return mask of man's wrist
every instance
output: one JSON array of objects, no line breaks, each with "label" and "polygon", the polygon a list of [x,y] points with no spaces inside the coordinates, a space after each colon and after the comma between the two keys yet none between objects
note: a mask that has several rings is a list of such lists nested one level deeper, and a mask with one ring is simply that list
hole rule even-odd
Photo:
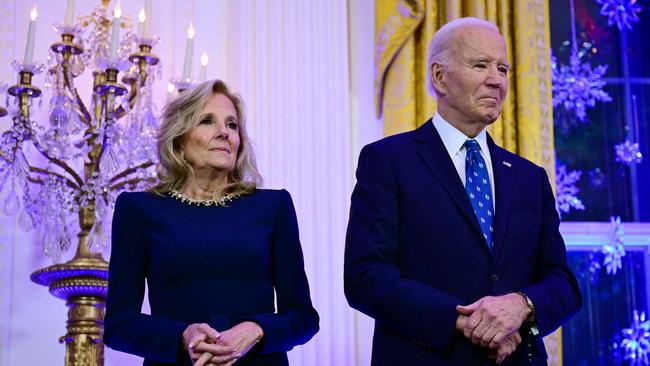
[{"label": "man's wrist", "polygon": [[520,291],[517,291],[516,294],[520,296],[525,307],[525,310],[524,315],[525,313],[524,323],[528,324],[529,325],[533,324],[535,317],[535,309],[534,304],[530,298],[524,293]]},{"label": "man's wrist", "polygon": [[463,332],[463,331],[467,318],[468,317],[461,314],[460,313],[457,317],[455,325],[455,329],[458,331]]}]

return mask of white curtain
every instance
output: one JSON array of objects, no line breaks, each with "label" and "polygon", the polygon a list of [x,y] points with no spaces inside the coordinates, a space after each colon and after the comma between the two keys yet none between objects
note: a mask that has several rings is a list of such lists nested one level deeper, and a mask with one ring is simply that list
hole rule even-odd
[{"label": "white curtain", "polygon": [[[321,316],[321,330],[311,342],[290,352],[291,363],[295,365],[368,365],[372,322],[349,308],[343,294],[343,253],[350,195],[354,182],[353,174],[359,149],[366,143],[381,137],[381,123],[374,118],[372,100],[373,0],[345,1],[263,0],[217,1],[153,0],[153,31],[164,39],[153,51],[163,62],[163,79],[156,84],[154,100],[160,108],[166,100],[167,80],[181,72],[187,25],[191,20],[196,28],[194,74],[198,75],[199,58],[204,51],[209,55],[208,78],[222,78],[243,96],[248,114],[249,131],[255,143],[259,166],[269,188],[286,188],[292,194],[298,215],[307,272],[315,305]],[[52,263],[42,254],[41,242],[18,229],[14,219],[0,215],[0,366],[23,364],[63,364],[64,347],[56,341],[65,333],[66,308],[63,302],[50,296],[46,288],[30,283],[29,273]],[[14,84],[16,75],[9,65],[14,58],[22,58],[31,1],[0,0],[3,17],[0,26],[0,82]],[[48,47],[58,38],[49,26],[64,18],[66,0],[33,0],[38,3],[39,12],[34,59],[44,62]],[[142,360],[107,349],[106,365],[140,365]],[[143,1],[122,1],[123,13],[135,19]],[[88,14],[100,1],[77,1],[77,14]],[[41,122],[46,120],[49,92],[45,90],[43,107],[34,117]],[[89,96],[90,79],[77,79],[81,95]],[[10,120],[6,117],[0,119],[0,133],[8,127]],[[33,80],[44,89],[42,73]]]}]

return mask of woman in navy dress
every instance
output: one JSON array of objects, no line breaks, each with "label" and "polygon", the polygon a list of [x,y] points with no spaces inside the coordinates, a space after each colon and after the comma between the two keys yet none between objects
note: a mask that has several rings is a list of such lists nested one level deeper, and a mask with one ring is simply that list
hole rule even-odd
[{"label": "woman in navy dress", "polygon": [[[319,317],[312,305],[305,273],[294,206],[288,191],[258,189],[261,181],[247,135],[241,98],[219,80],[212,80],[180,93],[165,109],[157,146],[161,165],[160,184],[150,192],[121,193],[116,200],[112,232],[112,245],[104,340],[110,348],[144,357],[144,365],[288,365],[286,352],[312,338],[319,328]],[[146,279],[151,315],[141,313]]]}]

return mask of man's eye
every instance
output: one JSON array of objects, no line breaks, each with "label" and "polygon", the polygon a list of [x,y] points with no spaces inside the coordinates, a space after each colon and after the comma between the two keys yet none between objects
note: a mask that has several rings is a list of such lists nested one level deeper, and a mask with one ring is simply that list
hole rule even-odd
[{"label": "man's eye", "polygon": [[503,74],[507,74],[509,70],[507,70],[509,69],[505,67],[501,67],[500,69],[499,67],[499,72]]},{"label": "man's eye", "polygon": [[477,63],[479,64],[475,64],[474,67],[477,68],[484,69],[488,66],[486,64],[482,63]]}]

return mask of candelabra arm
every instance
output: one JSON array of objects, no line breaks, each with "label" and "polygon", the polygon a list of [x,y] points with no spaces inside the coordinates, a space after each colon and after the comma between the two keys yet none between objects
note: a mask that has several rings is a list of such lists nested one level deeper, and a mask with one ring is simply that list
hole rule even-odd
[{"label": "candelabra arm", "polygon": [[13,157],[9,157],[5,152],[1,151],[0,152],[0,158],[1,158],[6,161],[12,163],[13,161]]},{"label": "candelabra arm", "polygon": [[[159,57],[151,53],[152,47],[150,43],[143,43],[139,45],[139,51],[129,56],[128,58],[131,63],[137,66],[139,77],[131,77],[128,82],[130,86],[129,103],[130,109],[134,108],[137,101],[137,97],[143,89],[147,87],[148,69],[148,65],[157,65],[159,62]],[[121,118],[129,112],[121,106],[116,109],[115,114],[116,120]],[[146,42],[152,42],[150,40]]]},{"label": "candelabra arm", "polygon": [[34,71],[31,69],[25,69],[19,72],[18,84],[9,87],[8,94],[17,97],[18,99],[20,113],[28,122],[29,120],[30,100],[41,95],[41,91],[38,87],[34,86],[31,82]]},{"label": "candelabra arm", "polygon": [[32,97],[30,96],[25,93],[21,93],[19,96],[19,102],[20,110],[22,115],[25,119],[29,120],[29,114],[30,116],[29,109],[29,101]]},{"label": "candelabra arm", "polygon": [[37,184],[41,185],[44,184],[44,181],[40,179],[29,176],[28,175],[27,179],[30,183]]},{"label": "candelabra arm", "polygon": [[78,111],[75,109],[81,120],[81,121],[90,126],[91,116],[86,107],[83,101],[79,95],[76,88],[72,84],[71,80],[69,79],[67,70],[68,66],[65,62],[63,66],[64,68],[63,74],[64,80],[64,85],[69,91],[73,97],[75,101],[75,103],[78,107]]},{"label": "candelabra arm", "polygon": [[[29,176],[25,179],[31,183],[33,184],[44,185],[45,183],[45,181],[41,179],[30,176]],[[71,183],[66,182],[66,185],[74,189],[74,187],[69,184]]]},{"label": "candelabra arm", "polygon": [[[129,105],[131,110],[135,107],[136,99],[137,96],[140,89],[138,86],[138,83],[133,83],[129,92]],[[123,117],[130,112],[123,107],[124,106],[120,106],[114,110],[114,116],[115,120],[118,120]]]},{"label": "candelabra arm", "polygon": [[[55,176],[60,178],[63,179],[70,188],[77,190],[79,189],[79,186],[77,185],[71,180],[67,177],[61,174],[44,169],[32,166],[29,167],[29,168],[31,172],[37,173],[39,174]],[[34,179],[34,183],[37,183],[38,180],[42,183],[38,184],[43,184],[41,180]]]},{"label": "candelabra arm", "polygon": [[123,171],[117,174],[109,180],[112,184],[122,178],[126,177],[131,174],[135,172],[139,169],[145,169],[153,165],[153,162],[149,161],[146,162],[141,164],[135,167],[126,169]]},{"label": "candelabra arm", "polygon": [[92,93],[93,104],[94,108],[93,110],[95,121],[100,121],[102,114],[104,102],[104,94],[98,93],[95,89],[100,85],[106,81],[106,76],[105,72],[101,72],[95,71],[93,74],[93,90],[96,91]]},{"label": "candelabra arm", "polygon": [[127,180],[118,182],[110,187],[110,190],[115,190],[120,189],[126,185],[134,185],[140,182],[147,181],[145,182],[154,183],[158,180],[154,178],[134,178]]},{"label": "candelabra arm", "polygon": [[70,174],[79,187],[83,185],[83,181],[79,175],[68,165],[64,162],[59,159],[52,157],[40,147],[40,145],[34,142],[34,145],[39,153],[45,157],[48,161],[60,167],[69,174]]}]

